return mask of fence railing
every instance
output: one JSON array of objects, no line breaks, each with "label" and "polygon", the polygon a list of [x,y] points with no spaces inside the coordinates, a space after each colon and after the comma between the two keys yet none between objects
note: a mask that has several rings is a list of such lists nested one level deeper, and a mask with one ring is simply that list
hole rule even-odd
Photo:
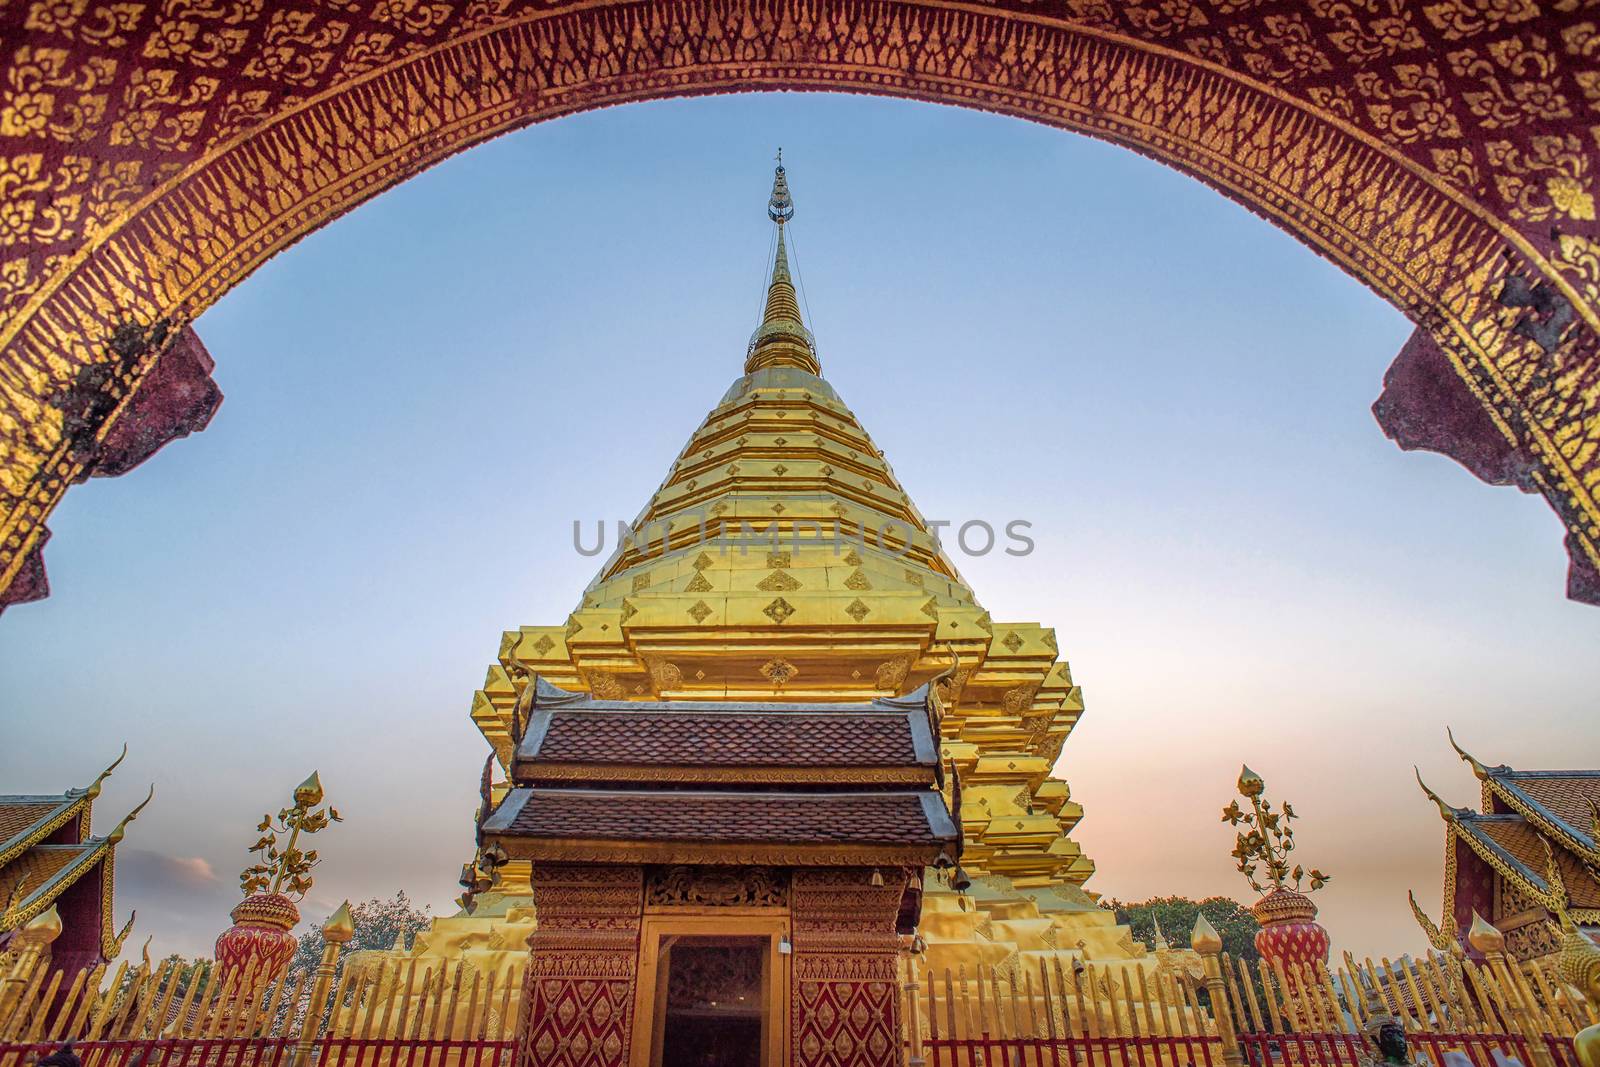
[{"label": "fence railing", "polygon": [[[208,1039],[166,1038],[80,1042],[72,1047],[84,1067],[288,1067],[315,1062],[319,1067],[512,1067],[513,1039],[374,1039],[323,1037],[304,1049],[291,1037],[232,1037]],[[0,1067],[18,1067],[61,1047],[56,1041],[0,1045]]]},{"label": "fence railing", "polygon": [[1368,1047],[1364,1029],[1376,1013],[1402,1019],[1414,1058],[1425,1067],[1577,1067],[1570,1038],[1598,1019],[1586,1001],[1560,979],[1551,960],[1519,964],[1500,955],[1481,961],[1448,954],[1358,963],[1348,955],[1332,969],[1322,965],[1293,974],[1261,960],[1249,963],[1218,952],[1181,960],[1171,954],[1148,965],[1105,967],[1063,962],[1061,953],[1042,954],[997,968],[932,972],[908,957],[902,972],[902,1010],[909,1061],[943,1067],[1222,1067],[1359,1067]]},{"label": "fence railing", "polygon": [[1553,958],[1519,963],[1498,954],[1482,961],[1444,953],[1432,953],[1420,958],[1357,962],[1346,953],[1340,966],[1304,968],[1297,975],[1258,959],[1253,966],[1222,953],[1219,961],[1226,993],[1226,1006],[1242,1032],[1354,1033],[1374,1009],[1386,1011],[1402,1019],[1411,1034],[1518,1034],[1538,1044],[1545,1035],[1568,1038],[1598,1020],[1586,1000],[1559,978]]},{"label": "fence railing", "polygon": [[[1518,964],[1499,955],[1480,962],[1449,954],[1358,964],[1352,959],[1291,974],[1260,961],[1247,963],[1223,953],[1180,954],[1110,967],[1083,964],[1062,952],[1022,955],[1002,966],[931,973],[917,957],[905,956],[902,969],[904,1037],[909,1062],[947,1067],[1355,1067],[1366,1048],[1363,1030],[1377,1011],[1402,1019],[1417,1060],[1439,1067],[1576,1067],[1570,1038],[1598,1019],[1586,1001],[1556,976],[1553,962]],[[314,970],[267,983],[204,962],[104,966],[67,977],[25,951],[0,974],[0,1067],[23,1067],[33,1055],[72,1040],[85,1067],[424,1067],[509,1067],[523,973],[418,957],[353,956],[340,967],[340,945],[333,944]]]},{"label": "fence railing", "polygon": [[74,1041],[85,1067],[193,1067],[222,1063],[235,1067],[301,1067],[315,1050],[322,1059],[356,1067],[393,1067],[395,1049],[410,1049],[398,1067],[509,1067],[499,1059],[512,1038],[522,975],[482,971],[467,962],[392,957],[375,966],[339,966],[339,945],[330,945],[316,970],[262,982],[250,974],[226,974],[206,961],[177,961],[81,971],[69,981],[42,956],[19,958],[0,978],[0,1067],[18,1067],[20,1051]]},{"label": "fence railing", "polygon": [[976,1038],[940,1038],[924,1041],[921,1062],[928,1067],[1192,1067],[1223,1067],[1221,1044],[1214,1038],[1147,1037],[1055,1038],[981,1036]]},{"label": "fence railing", "polygon": [[1063,966],[1059,956],[1003,969],[980,967],[969,974],[963,967],[930,974],[908,958],[903,973],[903,1012],[910,1063],[943,1067],[1223,1067],[1223,1048],[1215,1023],[1202,1004],[1198,990],[1170,968]]},{"label": "fence railing", "polygon": [[[1579,1067],[1570,1038],[1547,1035],[1533,1042],[1518,1034],[1479,1034],[1422,1033],[1407,1035],[1408,1051],[1413,1061],[1423,1067],[1502,1067],[1512,1064],[1551,1064],[1555,1067]],[[1365,1067],[1363,1039],[1348,1033],[1267,1034],[1249,1033],[1239,1035],[1246,1067]]]}]

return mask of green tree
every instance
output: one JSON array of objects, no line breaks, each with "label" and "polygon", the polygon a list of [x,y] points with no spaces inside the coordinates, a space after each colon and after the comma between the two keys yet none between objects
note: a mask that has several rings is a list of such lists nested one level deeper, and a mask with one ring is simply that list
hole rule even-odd
[{"label": "green tree", "polygon": [[1253,940],[1260,926],[1249,910],[1238,902],[1226,897],[1216,896],[1197,901],[1179,896],[1168,896],[1126,903],[1114,899],[1103,901],[1101,906],[1115,912],[1118,922],[1130,926],[1135,939],[1154,947],[1156,922],[1173,948],[1189,948],[1190,935],[1198,915],[1203,913],[1221,936],[1224,950],[1236,959],[1253,961],[1259,958]]},{"label": "green tree", "polygon": [[[390,949],[399,935],[403,934],[408,938],[428,925],[431,920],[426,909],[419,909],[402,890],[389,900],[374,898],[350,907],[355,932],[354,937],[345,945],[343,954],[366,949]],[[300,937],[290,965],[290,973],[309,973],[320,963],[325,945],[321,930],[325,918]]]},{"label": "green tree", "polygon": [[[188,960],[175,952],[155,966],[155,970],[158,974],[164,966],[172,965],[168,982],[176,982],[173,1003],[181,1003],[191,986],[196,986],[196,997],[204,992],[212,970],[215,965],[212,961],[202,960]],[[124,982],[124,988],[130,987],[134,973],[130,970],[128,978]]]}]

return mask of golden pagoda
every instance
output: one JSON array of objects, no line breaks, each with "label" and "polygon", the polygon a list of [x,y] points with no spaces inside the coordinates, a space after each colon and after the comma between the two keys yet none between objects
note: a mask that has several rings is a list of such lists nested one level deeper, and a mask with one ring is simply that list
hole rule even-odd
[{"label": "golden pagoda", "polygon": [[[601,701],[838,703],[893,698],[933,682],[939,703],[941,762],[953,771],[944,787],[947,801],[959,776],[964,880],[928,871],[920,932],[928,968],[981,964],[1008,969],[1049,957],[1195,970],[1188,950],[1149,951],[1080,888],[1095,867],[1069,835],[1083,813],[1052,769],[1084,708],[1052,629],[1030,622],[996,622],[978,601],[853,411],[824,378],[816,341],[805,325],[791,272],[785,233],[795,210],[780,157],[767,209],[776,234],[762,319],[749,340],[742,372],[691,435],[656,491],[564,621],[507,630],[470,714],[494,752],[484,772],[481,820],[501,802],[537,684],[586,693]],[[468,864],[463,914],[436,922],[398,953],[474,961],[480,969],[507,973],[525,965],[527,936],[536,928],[527,863],[514,860],[491,872]]]}]

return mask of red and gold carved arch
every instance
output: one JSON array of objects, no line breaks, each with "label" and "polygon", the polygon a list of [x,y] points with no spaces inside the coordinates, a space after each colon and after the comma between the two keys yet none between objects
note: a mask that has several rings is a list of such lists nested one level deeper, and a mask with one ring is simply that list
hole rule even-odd
[{"label": "red and gold carved arch", "polygon": [[1572,596],[1600,603],[1600,248],[1595,202],[1600,164],[1600,8],[1585,0],[1056,0],[988,4],[897,0],[469,0],[0,0],[0,604],[43,594],[42,523],[67,486],[91,473],[115,473],[206,418],[216,402],[206,354],[185,324],[276,251],[452,152],[537,120],[620,102],[687,94],[772,89],[853,90],[971,106],[1024,117],[1118,142],[1189,173],[1282,226],[1389,299],[1418,324],[1375,410],[1401,445],[1447,451],[1487,479],[1542,492],[1567,526]]}]

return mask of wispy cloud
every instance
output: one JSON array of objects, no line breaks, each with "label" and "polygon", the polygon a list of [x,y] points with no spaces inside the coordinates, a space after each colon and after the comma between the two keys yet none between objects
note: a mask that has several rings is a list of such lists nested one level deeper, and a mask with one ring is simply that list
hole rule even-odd
[{"label": "wispy cloud", "polygon": [[145,849],[123,848],[117,854],[117,905],[120,915],[130,909],[138,912],[136,928],[142,935],[129,942],[141,941],[144,933],[157,935],[151,952],[162,955],[174,951],[191,956],[209,956],[213,940],[232,923],[228,914],[237,892],[218,875],[210,861],[200,856],[181,856]]}]

